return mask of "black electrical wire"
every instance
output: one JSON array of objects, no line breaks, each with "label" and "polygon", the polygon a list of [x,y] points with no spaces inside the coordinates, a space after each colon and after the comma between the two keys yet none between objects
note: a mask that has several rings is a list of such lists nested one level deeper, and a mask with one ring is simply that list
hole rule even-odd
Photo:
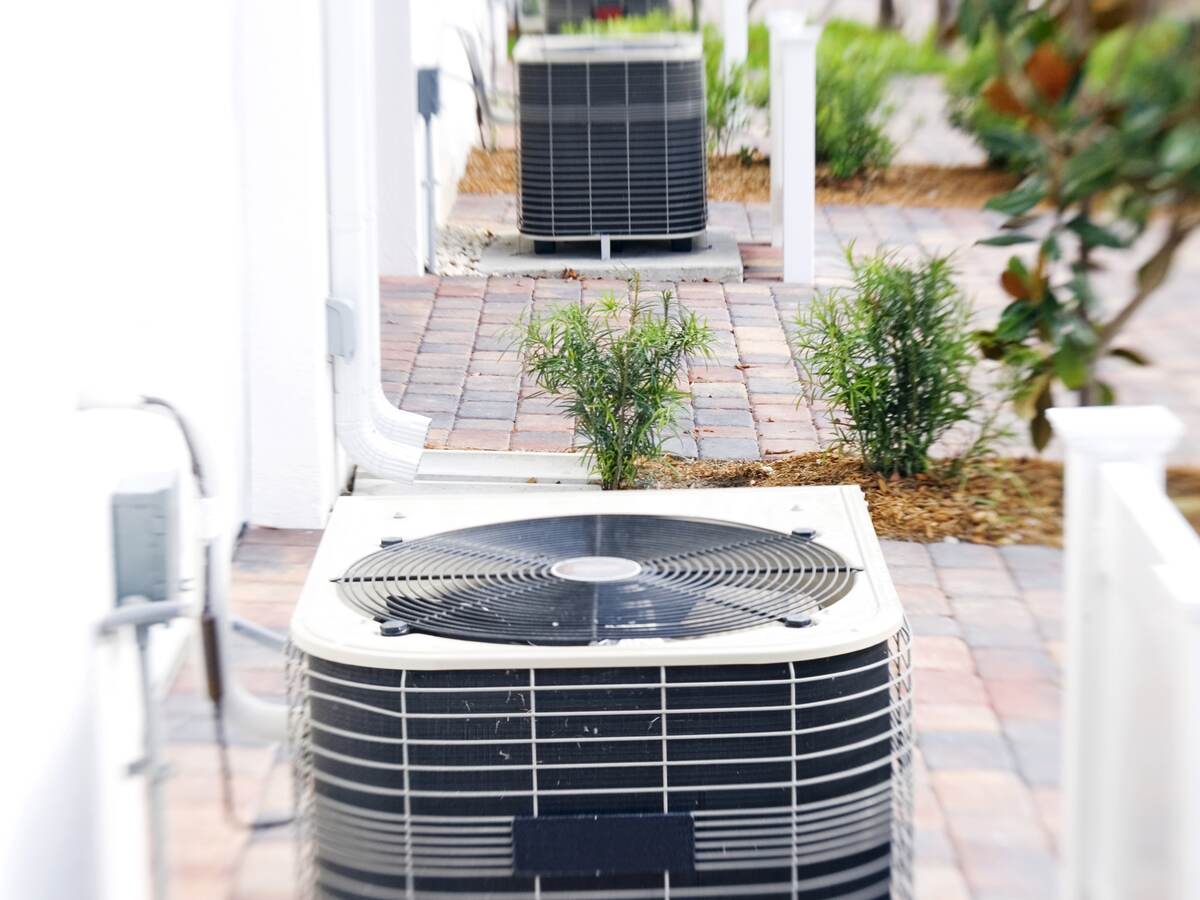
[{"label": "black electrical wire", "polygon": [[[216,551],[213,540],[206,542],[204,557],[204,589],[200,620],[207,690],[212,705],[215,742],[217,746],[222,799],[225,816],[232,825],[254,831],[266,830],[291,824],[296,820],[294,816],[244,821],[237,815],[223,701],[224,692],[221,672],[219,624],[213,611],[212,590],[213,557]],[[197,448],[197,442],[188,422],[175,406],[161,397],[143,396],[144,405],[162,409],[173,419],[182,436],[189,456],[192,473],[200,496],[207,499],[211,498],[210,487]]]}]

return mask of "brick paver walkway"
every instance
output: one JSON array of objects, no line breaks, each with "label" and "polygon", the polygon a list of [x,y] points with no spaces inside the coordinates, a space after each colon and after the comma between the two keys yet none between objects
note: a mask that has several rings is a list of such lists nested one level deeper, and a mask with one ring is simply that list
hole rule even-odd
[{"label": "brick paver walkway", "polygon": [[[994,548],[963,544],[886,542],[883,547],[913,629],[918,756],[916,807],[917,897],[927,900],[1053,897],[1057,846],[1060,619],[1060,552],[1040,547]],[[193,657],[182,672],[167,702],[169,751],[174,774],[168,785],[174,900],[289,900],[296,896],[291,836],[287,828],[253,835],[228,826],[221,815],[211,720]],[[233,601],[235,611],[272,627],[285,628],[320,533],[252,529],[237,552]],[[235,789],[245,818],[286,812],[290,801],[288,768],[281,749],[234,736]],[[281,660],[240,641],[234,655],[242,683],[266,695],[284,695]]]},{"label": "brick paver walkway", "polygon": [[[531,309],[593,298],[624,287],[620,281],[425,277],[383,281],[383,376],[386,395],[400,406],[432,417],[429,446],[470,449],[567,450],[573,445],[572,426],[520,376],[517,359],[509,350],[513,323]],[[686,385],[690,398],[673,451],[705,457],[747,458],[814,449],[830,437],[824,412],[801,404],[798,373],[788,351],[787,334],[798,307],[810,297],[810,289],[781,283],[779,252],[764,242],[769,218],[764,204],[713,204],[712,220],[738,232],[748,279],[742,284],[645,284],[645,290],[668,289],[707,318],[717,337],[715,359],[691,365]],[[842,247],[852,242],[860,254],[887,247],[907,256],[954,252],[961,281],[973,301],[981,323],[994,319],[1007,301],[996,282],[1009,250],[974,245],[975,240],[993,233],[999,217],[978,211],[867,206],[825,206],[818,238],[818,287],[844,284],[847,272]],[[1200,273],[1200,237],[1185,246],[1170,280],[1134,320],[1122,344],[1143,349],[1155,364],[1142,370],[1117,361],[1105,368],[1124,403],[1166,403],[1184,418],[1192,436],[1200,435],[1200,300],[1195,289]],[[472,224],[512,222],[512,199],[501,195],[462,195],[455,219]],[[1100,285],[1100,294],[1116,301],[1126,296],[1138,255],[1115,255]],[[1176,455],[1179,461],[1200,462],[1200,445],[1195,438]]]}]

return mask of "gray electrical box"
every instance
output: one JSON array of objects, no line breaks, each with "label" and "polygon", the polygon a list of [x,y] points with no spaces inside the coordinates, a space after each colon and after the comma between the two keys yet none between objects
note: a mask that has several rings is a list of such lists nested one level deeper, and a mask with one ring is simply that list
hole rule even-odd
[{"label": "gray electrical box", "polygon": [[180,490],[178,472],[161,472],[123,480],[112,499],[114,569],[117,604],[132,596],[141,596],[153,601],[165,601],[173,598],[178,588],[180,576],[179,545],[181,541],[179,516]]},{"label": "gray electrical box", "polygon": [[418,112],[422,117],[427,119],[440,113],[440,104],[438,68],[422,68],[417,70],[417,95]]}]

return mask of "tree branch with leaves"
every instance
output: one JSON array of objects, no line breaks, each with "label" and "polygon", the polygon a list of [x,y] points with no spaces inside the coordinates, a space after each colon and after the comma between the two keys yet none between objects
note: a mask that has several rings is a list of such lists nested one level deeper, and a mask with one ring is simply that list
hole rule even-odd
[{"label": "tree branch with leaves", "polygon": [[[981,92],[990,110],[1022,127],[1032,148],[1026,176],[1015,189],[988,202],[987,207],[1008,215],[999,234],[980,243],[996,246],[1034,245],[1031,255],[1012,255],[999,281],[1010,300],[995,327],[976,335],[985,356],[1005,362],[1014,374],[1016,410],[1029,422],[1034,445],[1041,450],[1052,436],[1045,412],[1055,403],[1056,386],[1075,392],[1081,404],[1112,404],[1116,392],[1099,375],[1100,362],[1109,356],[1144,366],[1143,354],[1116,343],[1130,320],[1167,278],[1179,248],[1200,224],[1200,22],[1154,17],[1153,4],[1112,0],[1063,0],[1059,2],[963,0],[957,27],[968,42],[994,41],[998,70]],[[1102,297],[1095,284],[1104,252],[1129,251],[1144,237],[1153,244],[1126,297]]]}]

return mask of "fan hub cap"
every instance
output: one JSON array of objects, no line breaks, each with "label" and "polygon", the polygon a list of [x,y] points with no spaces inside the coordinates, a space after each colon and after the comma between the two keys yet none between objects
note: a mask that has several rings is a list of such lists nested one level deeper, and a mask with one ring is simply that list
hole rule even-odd
[{"label": "fan hub cap", "polygon": [[635,579],[642,571],[642,565],[635,560],[617,556],[577,556],[560,560],[551,567],[550,573],[556,577],[571,581],[590,583],[609,583]]}]

